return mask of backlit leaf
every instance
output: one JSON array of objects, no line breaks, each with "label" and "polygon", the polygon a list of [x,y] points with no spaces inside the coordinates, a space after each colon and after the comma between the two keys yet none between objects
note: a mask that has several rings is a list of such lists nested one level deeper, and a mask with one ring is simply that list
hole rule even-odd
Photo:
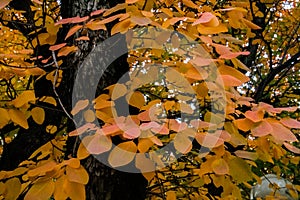
[{"label": "backlit leaf", "polygon": [[32,90],[29,90],[25,91],[19,95],[16,99],[12,101],[14,106],[17,108],[19,108],[23,106],[25,104],[29,102],[34,102],[36,98],[35,97],[34,91]]},{"label": "backlit leaf", "polygon": [[228,161],[229,169],[229,173],[235,181],[236,179],[237,183],[240,183],[250,181],[252,178],[252,174],[251,170],[249,166],[243,159],[236,157]]},{"label": "backlit leaf", "polygon": [[66,169],[66,174],[68,178],[68,179],[70,182],[74,182],[82,184],[87,184],[89,179],[89,176],[86,170],[81,166],[78,168],[74,168],[67,166]]},{"label": "backlit leaf", "polygon": [[262,121],[264,114],[265,113],[261,110],[256,110],[258,111],[246,111],[244,115],[245,115],[246,118],[254,122],[258,122]]},{"label": "backlit leaf", "polygon": [[125,19],[127,20],[124,20],[115,24],[111,30],[111,34],[113,35],[117,33],[122,33],[126,32],[129,28],[131,24],[131,20],[129,19]]},{"label": "backlit leaf", "polygon": [[65,38],[65,41],[67,39],[74,34],[84,26],[81,25],[76,25],[72,27],[68,32]]},{"label": "backlit leaf", "polygon": [[38,182],[34,184],[33,185],[26,194],[24,198],[24,200],[40,200],[49,199],[52,195],[54,191],[55,187],[55,183],[54,183],[51,178],[49,181]]},{"label": "backlit leaf", "polygon": [[241,158],[249,159],[252,160],[256,160],[258,158],[258,154],[255,152],[250,152],[242,150],[238,150],[234,152],[234,154]]},{"label": "backlit leaf", "polygon": [[86,199],[85,190],[85,186],[82,184],[74,182],[72,182],[66,179],[64,182],[63,187],[64,191],[68,196],[69,197],[73,200],[81,200]]},{"label": "backlit leaf", "polygon": [[219,25],[219,22],[216,16],[213,14],[209,12],[205,12],[204,14],[203,12],[199,19],[195,21],[192,25],[194,26],[195,25],[202,24],[206,26],[215,27]]},{"label": "backlit leaf", "polygon": [[135,107],[140,108],[143,106],[144,106],[145,102],[145,100],[144,95],[140,92],[132,92],[134,93],[129,93],[126,97],[127,100],[130,105]]},{"label": "backlit leaf", "polygon": [[87,107],[89,103],[89,100],[87,99],[85,100],[80,100],[76,103],[71,112],[71,114],[74,116],[75,115],[80,111]]},{"label": "backlit leaf", "polygon": [[218,175],[224,175],[229,173],[229,167],[227,163],[224,159],[220,158],[215,159],[212,163],[212,168],[213,172],[217,174]]},{"label": "backlit leaf", "polygon": [[21,191],[20,192],[21,188],[21,183],[19,179],[17,178],[12,178],[8,180],[5,183],[6,191],[3,195],[5,199],[10,200],[16,200],[19,195]]},{"label": "backlit leaf", "polygon": [[29,127],[28,124],[27,119],[24,113],[19,110],[13,109],[9,109],[9,111],[8,112],[10,117],[13,122],[17,124],[26,129],[30,128]]},{"label": "backlit leaf", "polygon": [[31,110],[31,114],[33,119],[36,123],[41,125],[44,122],[45,118],[45,113],[44,109],[39,107],[36,107]]},{"label": "backlit leaf", "polygon": [[116,167],[123,166],[131,162],[134,158],[136,154],[137,148],[137,147],[134,142],[130,141],[126,142],[124,142],[117,145],[111,152],[108,159],[109,164],[113,167]]},{"label": "backlit leaf", "polygon": [[191,139],[190,139],[185,135],[183,133],[179,132],[180,133],[177,133],[173,141],[174,141],[174,145],[175,149],[181,153],[185,154],[191,151],[192,147],[192,143]]},{"label": "backlit leaf", "polygon": [[11,1],[12,0],[1,0],[0,3],[0,9],[1,9],[8,5]]},{"label": "backlit leaf", "polygon": [[273,129],[273,132],[272,130],[271,135],[276,139],[274,140],[282,141],[286,141],[293,142],[298,141],[294,133],[292,132],[287,128],[281,124],[279,123],[270,123]]},{"label": "backlit leaf", "polygon": [[10,119],[9,113],[8,113],[7,109],[1,108],[0,109],[0,117],[1,115],[0,120],[0,129],[2,128],[9,123]]},{"label": "backlit leaf", "polygon": [[89,109],[89,110],[84,111],[83,115],[86,122],[90,123],[94,121],[96,118],[95,114],[93,110]]},{"label": "backlit leaf", "polygon": [[300,149],[286,142],[283,143],[286,148],[292,152],[298,154],[300,154]]},{"label": "backlit leaf", "polygon": [[290,118],[284,118],[280,119],[280,122],[285,126],[289,128],[293,128],[300,129],[300,122],[294,119]]},{"label": "backlit leaf", "polygon": [[95,134],[91,139],[87,145],[86,147],[87,151],[91,154],[100,154],[104,152],[109,151],[112,147],[112,142],[110,138],[106,136],[98,134]]},{"label": "backlit leaf", "polygon": [[258,137],[266,136],[266,135],[270,134],[273,130],[272,126],[266,121],[264,120],[260,122],[259,123],[259,124],[254,125],[254,126],[251,130],[252,135]]}]

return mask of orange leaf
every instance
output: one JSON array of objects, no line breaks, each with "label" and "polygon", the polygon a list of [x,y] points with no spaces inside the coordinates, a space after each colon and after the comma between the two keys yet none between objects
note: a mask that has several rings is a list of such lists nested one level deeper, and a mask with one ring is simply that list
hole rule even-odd
[{"label": "orange leaf", "polygon": [[282,118],[284,119],[280,119],[280,122],[285,126],[289,128],[293,128],[300,129],[300,122],[294,119],[290,118]]},{"label": "orange leaf", "polygon": [[282,141],[286,141],[293,142],[298,141],[295,135],[287,128],[282,125],[283,124],[277,123],[270,123],[273,128],[273,132],[272,130],[271,135],[276,139],[274,140],[279,140],[280,142]]},{"label": "orange leaf", "polygon": [[31,114],[33,119],[36,123],[41,125],[44,121],[45,117],[45,112],[43,108],[36,107],[31,110]]},{"label": "orange leaf", "polygon": [[82,25],[76,25],[72,27],[68,32],[65,38],[65,40],[77,32],[77,31],[83,27]]},{"label": "orange leaf", "polygon": [[85,100],[80,100],[76,103],[71,112],[71,114],[74,116],[75,115],[80,111],[87,107],[89,103],[89,100],[87,99]]},{"label": "orange leaf", "polygon": [[118,84],[118,83],[114,85],[112,86],[114,87],[110,87],[111,99],[114,100],[115,100],[123,96],[127,93],[127,87],[123,84]]},{"label": "orange leaf", "polygon": [[174,145],[175,149],[181,153],[185,154],[191,151],[192,147],[192,143],[191,139],[190,139],[184,134],[180,132],[178,132],[175,137],[173,141],[174,141]]},{"label": "orange leaf", "polygon": [[1,0],[0,3],[0,9],[1,9],[5,7],[9,4],[11,0]]},{"label": "orange leaf", "polygon": [[226,54],[221,55],[220,58],[225,59],[232,59],[238,57],[236,56],[244,55],[248,55],[251,53],[247,51],[243,52],[230,52]]},{"label": "orange leaf", "polygon": [[19,179],[20,178],[12,178],[8,180],[5,183],[6,188],[6,192],[3,194],[4,198],[5,199],[12,200],[17,199],[21,191],[21,183]]},{"label": "orange leaf", "polygon": [[117,33],[122,33],[126,32],[129,28],[131,24],[131,23],[130,19],[125,19],[127,20],[124,20],[120,22],[119,22],[112,27],[111,31],[111,35],[113,35]]},{"label": "orange leaf", "polygon": [[300,154],[300,149],[286,142],[283,143],[286,148],[292,152],[298,154]]},{"label": "orange leaf", "polygon": [[143,106],[144,106],[145,102],[145,100],[144,95],[140,92],[134,92],[132,93],[127,95],[126,97],[127,101],[130,105],[135,107],[140,108]]},{"label": "orange leaf", "polygon": [[94,129],[95,125],[96,124],[89,123],[87,123],[82,126],[69,133],[69,136],[75,136],[83,134],[84,132],[90,129]]},{"label": "orange leaf", "polygon": [[218,26],[214,27],[205,26],[202,24],[198,24],[197,27],[197,31],[201,34],[205,34],[207,35],[212,34],[216,34],[224,32],[228,32],[228,28],[223,24],[221,22]]},{"label": "orange leaf", "polygon": [[258,137],[266,136],[266,135],[270,134],[273,130],[272,126],[266,121],[264,120],[262,121],[258,124],[254,125],[254,126],[251,130],[252,135]]},{"label": "orange leaf", "polygon": [[67,166],[66,169],[66,174],[68,178],[68,179],[70,182],[74,182],[82,184],[87,184],[89,179],[89,176],[85,169],[81,166],[78,168],[74,168]]},{"label": "orange leaf", "polygon": [[219,73],[223,75],[228,75],[232,76],[236,78],[242,82],[244,83],[249,81],[250,80],[249,77],[248,77],[236,69],[235,68],[224,65],[223,65],[218,68]]},{"label": "orange leaf", "polygon": [[233,76],[229,75],[221,75],[221,77],[223,81],[224,86],[232,87],[233,85],[233,87],[242,85],[242,81],[241,81]]},{"label": "orange leaf", "polygon": [[244,115],[245,115],[246,118],[254,122],[258,122],[262,121],[262,120],[264,116],[264,112],[262,110],[259,110],[255,111],[246,111]]},{"label": "orange leaf", "polygon": [[106,136],[98,134],[95,134],[90,141],[86,147],[86,148],[90,154],[100,154],[104,152],[109,151],[112,147],[112,142],[110,138]]},{"label": "orange leaf", "polygon": [[213,172],[217,174],[218,175],[224,175],[229,173],[229,167],[227,163],[224,159],[220,158],[216,159],[212,162],[212,168]]},{"label": "orange leaf", "polygon": [[151,147],[152,147],[154,143],[149,139],[147,138],[141,138],[138,143],[138,149],[140,153],[144,153],[148,151],[150,148]]},{"label": "orange leaf", "polygon": [[182,3],[188,7],[196,9],[200,8],[194,3],[190,0],[183,0]]},{"label": "orange leaf", "polygon": [[83,115],[86,122],[90,123],[94,121],[96,118],[95,114],[93,110],[89,109],[89,110],[84,111]]},{"label": "orange leaf", "polygon": [[58,57],[63,56],[65,56],[77,50],[78,48],[75,46],[68,46],[61,48],[58,53],[57,55]]},{"label": "orange leaf", "polygon": [[138,2],[140,0],[126,0],[125,2],[128,4],[132,4]]},{"label": "orange leaf", "polygon": [[249,131],[251,128],[253,124],[254,123],[250,120],[246,118],[242,118],[244,119],[240,119],[234,120],[234,123],[238,128],[239,129],[245,132]]},{"label": "orange leaf", "polygon": [[65,192],[70,198],[70,199],[75,200],[81,200],[86,199],[85,190],[85,186],[82,184],[74,182],[70,182],[69,180],[65,179],[63,186],[63,188]]},{"label": "orange leaf", "polygon": [[166,200],[176,200],[177,199],[176,196],[176,192],[174,191],[167,191],[166,194]]},{"label": "orange leaf", "polygon": [[248,20],[244,18],[242,18],[242,20],[245,24],[246,25],[250,28],[256,30],[262,29],[261,28],[261,27]]},{"label": "orange leaf", "polygon": [[152,20],[146,17],[144,17],[132,16],[131,18],[131,22],[140,26],[145,26],[151,23],[152,21]]},{"label": "orange leaf", "polygon": [[258,158],[258,154],[255,152],[251,152],[240,150],[238,150],[234,152],[234,154],[241,158],[252,160],[256,160]]},{"label": "orange leaf", "polygon": [[82,18],[78,16],[77,17],[67,18],[61,20],[55,23],[55,25],[65,24],[72,23],[80,23],[85,21],[90,18],[89,17],[89,16],[82,17]]},{"label": "orange leaf", "polygon": [[220,145],[224,144],[224,140],[213,135],[209,133],[204,134],[200,133],[197,133],[195,137],[195,138],[199,144],[205,147],[211,148],[220,146]]},{"label": "orange leaf", "polygon": [[137,151],[137,147],[133,141],[127,141],[129,142],[124,142],[117,145],[111,152],[108,158],[108,160],[109,164],[113,167],[116,167],[123,166],[129,163],[133,160],[135,156]]},{"label": "orange leaf", "polygon": [[0,108],[0,117],[1,115],[0,120],[0,129],[2,128],[9,123],[10,119],[10,118],[9,114],[7,110],[3,108]]},{"label": "orange leaf", "polygon": [[8,112],[10,117],[13,122],[17,124],[26,129],[28,129],[29,128],[27,120],[25,114],[19,110],[11,109],[10,108]]},{"label": "orange leaf", "polygon": [[98,10],[91,12],[90,16],[93,16],[102,14],[105,10],[103,9],[99,9],[101,10]]},{"label": "orange leaf", "polygon": [[67,43],[62,43],[60,44],[54,45],[49,48],[50,51],[55,51],[62,48],[62,47],[66,46]]},{"label": "orange leaf", "polygon": [[85,36],[82,36],[75,39],[77,41],[84,40],[89,41],[90,40],[89,37]]},{"label": "orange leaf", "polygon": [[100,22],[102,21],[98,21],[94,20],[96,21],[91,21],[85,25],[85,27],[91,30],[107,30],[106,26],[102,23]]},{"label": "orange leaf", "polygon": [[55,183],[54,183],[51,178],[49,181],[38,182],[33,184],[33,185],[26,194],[24,198],[24,200],[31,200],[36,199],[34,200],[48,199],[51,197],[54,191],[55,187]]},{"label": "orange leaf", "polygon": [[155,170],[155,163],[151,160],[148,158],[146,158],[145,154],[137,154],[136,157],[135,161],[135,165],[142,173],[149,172],[154,172]]},{"label": "orange leaf", "polygon": [[213,27],[215,27],[219,25],[219,21],[217,17],[213,14],[209,12],[205,12],[204,14],[203,12],[199,19],[195,21],[192,25],[194,26],[195,25],[202,24],[206,26]]}]

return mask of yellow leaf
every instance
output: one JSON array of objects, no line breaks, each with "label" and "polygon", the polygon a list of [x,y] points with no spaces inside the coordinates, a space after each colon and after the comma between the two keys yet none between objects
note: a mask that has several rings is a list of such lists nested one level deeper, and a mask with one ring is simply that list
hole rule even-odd
[{"label": "yellow leaf", "polygon": [[90,110],[87,110],[83,113],[85,121],[89,123],[94,121],[96,118],[94,111],[89,109]]},{"label": "yellow leaf", "polygon": [[212,162],[212,168],[213,172],[217,174],[218,175],[224,175],[229,173],[229,167],[227,163],[224,159],[220,158],[216,159]]},{"label": "yellow leaf", "polygon": [[42,102],[43,102],[54,105],[55,106],[57,106],[57,102],[56,102],[55,98],[54,98],[50,96],[44,96],[39,100]]},{"label": "yellow leaf", "polygon": [[218,68],[219,73],[223,75],[230,75],[236,78],[242,82],[242,83],[247,82],[250,80],[249,77],[248,77],[236,69],[235,68],[224,65],[223,65]]},{"label": "yellow leaf", "polygon": [[31,114],[33,119],[36,123],[41,125],[44,121],[45,117],[45,113],[44,109],[43,109],[39,107],[36,107],[31,110]]},{"label": "yellow leaf", "polygon": [[132,4],[138,2],[140,0],[126,0],[125,2],[128,4]]},{"label": "yellow leaf", "polygon": [[145,102],[145,100],[144,95],[140,92],[135,92],[128,94],[126,97],[127,101],[130,105],[135,107],[140,108],[143,106],[144,106]]},{"label": "yellow leaf", "polygon": [[155,170],[155,163],[150,159],[145,156],[145,154],[137,154],[136,157],[135,162],[135,166],[143,173],[154,172]]},{"label": "yellow leaf", "polygon": [[131,24],[131,20],[129,19],[125,19],[127,20],[124,20],[120,22],[119,22],[112,27],[111,31],[111,35],[113,35],[117,33],[122,33],[126,32],[129,28]]},{"label": "yellow leaf", "polygon": [[67,199],[68,195],[64,192],[63,187],[64,182],[65,180],[65,176],[63,176],[59,177],[57,180],[56,178],[55,184],[55,188],[54,193],[53,195],[55,200],[63,199],[63,200]]},{"label": "yellow leaf", "polygon": [[49,199],[52,195],[54,191],[55,187],[55,183],[54,183],[51,178],[49,181],[38,182],[33,184],[33,185],[26,194],[24,198],[24,200],[42,200]]},{"label": "yellow leaf", "polygon": [[10,117],[13,122],[17,124],[26,129],[28,129],[29,128],[27,120],[25,114],[19,110],[11,109],[10,108],[8,112]]},{"label": "yellow leaf", "polygon": [[167,191],[166,194],[166,200],[176,200],[177,199],[176,196],[176,192],[174,191]]},{"label": "yellow leaf", "polygon": [[5,183],[6,190],[4,194],[3,195],[5,200],[7,199],[8,200],[16,200],[20,193],[21,187],[21,183],[19,179],[17,178],[12,178],[8,180]]},{"label": "yellow leaf", "polygon": [[87,136],[83,138],[82,142],[81,142],[77,151],[77,158],[81,160],[82,159],[83,159],[87,158],[90,154],[86,147],[86,145],[90,142],[93,137],[94,136]]},{"label": "yellow leaf", "polygon": [[80,100],[76,103],[71,112],[71,114],[74,116],[75,115],[80,111],[87,107],[89,103],[89,100],[87,99],[85,100]]},{"label": "yellow leaf", "polygon": [[74,168],[67,166],[66,169],[66,174],[68,178],[68,179],[70,182],[74,182],[82,184],[87,184],[89,179],[89,176],[86,170],[81,166],[78,168]]},{"label": "yellow leaf", "polygon": [[54,125],[48,125],[46,128],[46,132],[51,133],[49,134],[53,134],[57,131],[57,127]]},{"label": "yellow leaf", "polygon": [[241,158],[249,159],[252,160],[256,160],[258,158],[258,154],[255,152],[250,152],[242,150],[238,150],[234,152],[234,154]]},{"label": "yellow leaf", "polygon": [[86,24],[85,27],[91,30],[107,30],[106,26],[102,23],[99,21],[95,21],[97,20],[93,21],[92,21]]},{"label": "yellow leaf", "polygon": [[10,118],[9,114],[7,110],[3,108],[0,108],[0,117],[1,115],[0,120],[0,129],[2,128],[9,123],[10,119]]},{"label": "yellow leaf", "polygon": [[236,179],[237,183],[240,183],[250,181],[252,178],[252,174],[251,170],[249,166],[243,159],[236,157],[228,161],[229,169],[229,173],[235,181]]},{"label": "yellow leaf", "polygon": [[254,123],[250,120],[246,118],[242,118],[244,119],[240,119],[234,120],[234,124],[235,124],[237,128],[245,132],[249,131],[251,128],[253,124]]},{"label": "yellow leaf", "polygon": [[200,8],[190,0],[183,0],[182,3],[188,7],[195,9],[196,9]]},{"label": "yellow leaf", "polygon": [[86,199],[85,190],[85,186],[82,184],[74,182],[70,182],[69,180],[65,179],[63,186],[64,192],[71,198],[69,199],[76,200],[81,200]]},{"label": "yellow leaf", "polygon": [[116,167],[123,166],[131,162],[134,158],[136,154],[137,148],[137,147],[133,141],[127,141],[129,142],[125,142],[121,143],[114,148],[111,152],[108,159],[109,164],[113,167]]},{"label": "yellow leaf", "polygon": [[35,100],[35,95],[33,90],[27,90],[22,93],[14,100],[12,102],[15,107],[18,108],[22,107],[23,105],[28,103],[29,102],[34,102]]},{"label": "yellow leaf", "polygon": [[65,41],[67,39],[74,34],[80,29],[84,26],[81,25],[76,25],[72,27],[68,32],[65,38]]}]

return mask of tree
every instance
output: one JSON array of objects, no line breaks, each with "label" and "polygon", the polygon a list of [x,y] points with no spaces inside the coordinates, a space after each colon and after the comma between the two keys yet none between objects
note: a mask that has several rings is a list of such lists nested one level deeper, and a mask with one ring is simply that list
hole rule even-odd
[{"label": "tree", "polygon": [[[110,1],[86,1],[26,0],[21,2],[14,0],[5,0],[0,3],[1,19],[1,33],[3,37],[0,75],[2,87],[0,115],[0,136],[4,142],[0,165],[0,193],[4,199],[67,199],[193,199],[248,199],[252,185],[262,182],[259,177],[272,173],[290,180],[293,185],[288,186],[290,196],[296,199],[300,186],[297,166],[299,162],[299,103],[297,93],[299,89],[299,24],[297,20],[299,3],[292,1],[193,1],[189,0],[171,1],[142,0]],[[278,186],[272,184],[274,191],[270,196],[280,195],[276,191]]]}]

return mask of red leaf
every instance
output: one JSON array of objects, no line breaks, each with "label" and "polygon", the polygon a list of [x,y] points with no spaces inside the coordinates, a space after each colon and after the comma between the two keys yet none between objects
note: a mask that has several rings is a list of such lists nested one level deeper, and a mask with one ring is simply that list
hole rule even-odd
[{"label": "red leaf", "polygon": [[265,136],[271,133],[273,130],[272,126],[266,121],[263,121],[258,124],[253,127],[255,128],[252,128],[251,132],[253,136],[260,137]]},{"label": "red leaf", "polygon": [[288,141],[293,142],[298,141],[296,137],[289,129],[285,127],[282,124],[278,123],[270,123],[273,128],[273,131],[271,133],[273,137],[277,140],[282,141]]},{"label": "red leaf", "polygon": [[254,122],[259,122],[263,119],[264,113],[262,110],[257,110],[259,111],[246,111],[244,115],[246,115],[244,116]]},{"label": "red leaf", "polygon": [[66,46],[67,43],[60,43],[62,44],[58,44],[50,47],[49,50],[51,51],[55,51],[65,46]]}]

